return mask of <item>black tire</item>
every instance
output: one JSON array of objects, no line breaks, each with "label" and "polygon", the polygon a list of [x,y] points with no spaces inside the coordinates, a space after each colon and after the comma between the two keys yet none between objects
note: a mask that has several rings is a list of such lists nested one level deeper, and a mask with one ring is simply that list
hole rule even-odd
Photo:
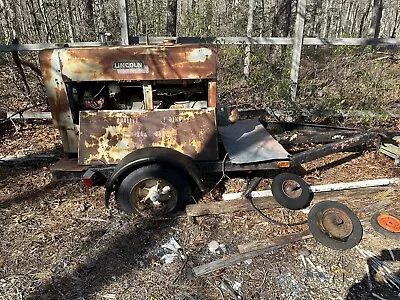
[{"label": "black tire", "polygon": [[[315,204],[310,211],[308,217],[308,223],[310,231],[317,241],[323,245],[330,248],[344,250],[352,248],[357,245],[361,241],[363,234],[363,229],[360,221],[356,215],[346,206],[336,201],[325,201]],[[340,216],[334,220],[336,224],[331,224],[336,232],[332,230],[330,231],[324,227],[326,216],[332,220],[332,216]],[[327,215],[331,213],[331,216]],[[339,224],[338,221],[342,221]]]},{"label": "black tire", "polygon": [[[118,188],[116,195],[116,199],[119,206],[122,210],[129,214],[137,212],[146,217],[151,217],[167,215],[170,213],[182,210],[191,199],[191,188],[189,182],[184,173],[176,169],[170,167],[157,164],[153,164],[138,168],[124,178]],[[160,209],[155,209],[155,206],[147,199],[146,201],[151,203],[142,204],[138,202],[138,197],[136,197],[136,193],[140,187],[139,185],[150,181],[153,180],[159,182],[161,181],[167,183],[172,195],[173,200],[167,200],[170,207],[160,207]],[[145,210],[144,205],[149,208]],[[158,203],[163,203],[162,201]]]},{"label": "black tire", "polygon": [[395,220],[397,222],[395,223],[400,222],[400,218],[399,217],[389,213],[383,212],[377,212],[371,217],[370,221],[371,225],[374,229],[376,231],[382,235],[388,238],[395,240],[400,241],[400,232],[398,232],[398,224],[396,224],[396,231],[391,231],[381,226],[382,222],[377,220],[380,217],[385,216],[389,216]]},{"label": "black tire", "polygon": [[313,198],[313,193],[307,183],[303,179],[296,175],[291,173],[281,173],[274,178],[272,184],[272,193],[276,201],[282,206],[293,210],[297,210],[305,208],[309,206]]}]

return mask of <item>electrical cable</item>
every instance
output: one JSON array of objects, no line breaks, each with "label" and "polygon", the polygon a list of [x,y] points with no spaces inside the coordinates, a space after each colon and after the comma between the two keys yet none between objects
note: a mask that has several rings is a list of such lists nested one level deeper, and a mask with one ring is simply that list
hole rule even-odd
[{"label": "electrical cable", "polygon": [[250,202],[252,206],[258,214],[262,217],[267,221],[273,224],[283,226],[296,226],[303,225],[307,223],[307,220],[301,221],[302,222],[290,223],[286,223],[275,220],[269,217],[263,213],[260,209],[256,207],[253,201],[253,198],[249,195],[247,198]]}]

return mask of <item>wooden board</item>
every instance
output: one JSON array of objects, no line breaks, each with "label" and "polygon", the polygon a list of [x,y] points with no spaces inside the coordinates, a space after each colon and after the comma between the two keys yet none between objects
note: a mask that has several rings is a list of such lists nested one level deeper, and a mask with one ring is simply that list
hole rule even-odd
[{"label": "wooden board", "polygon": [[[387,199],[388,197],[391,199],[396,198],[400,190],[400,186],[390,186],[386,187],[374,187],[351,190],[328,192],[323,192],[315,194],[312,204],[319,201],[330,200],[340,201],[351,206],[351,203],[358,202],[363,206],[371,203],[371,201]],[[237,199],[239,200],[222,201],[206,203],[193,204],[186,207],[186,212],[189,217],[193,217],[205,215],[228,213],[239,211],[252,211],[253,209],[248,199]],[[281,207],[271,195],[270,197],[256,198],[253,200],[255,205],[260,209],[268,209]]]},{"label": "wooden board", "polygon": [[298,233],[285,236],[281,236],[279,242],[277,239],[275,244],[273,241],[269,246],[251,252],[235,254],[225,258],[219,259],[209,263],[198,266],[193,269],[195,276],[202,276],[223,268],[239,263],[245,260],[250,259],[265,253],[271,251],[281,248],[286,245],[291,243],[311,237],[309,230]]},{"label": "wooden board", "polygon": [[306,231],[286,235],[278,236],[267,239],[257,241],[253,241],[245,244],[241,244],[237,246],[240,253],[245,253],[254,251],[266,248],[266,247],[270,247],[280,245],[286,245],[297,241],[304,240],[308,239],[313,237],[308,230],[304,230]]}]

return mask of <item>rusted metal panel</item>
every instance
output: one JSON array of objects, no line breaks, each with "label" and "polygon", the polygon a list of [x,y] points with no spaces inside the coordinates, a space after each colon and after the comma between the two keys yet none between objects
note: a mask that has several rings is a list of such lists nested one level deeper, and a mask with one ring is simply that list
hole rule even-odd
[{"label": "rusted metal panel", "polygon": [[65,82],[72,81],[93,81],[128,80],[166,80],[189,79],[215,79],[217,67],[217,47],[210,45],[175,45],[173,46],[129,46],[107,47],[85,48],[74,48],[56,49],[54,51],[60,59],[61,73]]},{"label": "rusted metal panel", "polygon": [[258,119],[252,119],[248,120],[241,120],[231,125],[218,127],[223,143],[231,161],[236,164],[244,164],[269,161],[274,160],[289,160],[290,155],[265,129]]},{"label": "rusted metal panel", "polygon": [[191,157],[196,160],[218,160],[218,149],[215,113],[215,109],[198,110],[194,109],[186,109],[182,110],[166,109],[167,110],[144,111],[80,111],[80,125],[82,129],[80,133],[78,161],[82,165],[89,165],[101,161],[108,164],[116,164],[124,157],[135,149],[154,146],[172,148]]},{"label": "rusted metal panel", "polygon": [[48,97],[48,101],[52,115],[54,126],[59,129],[64,151],[67,153],[77,153],[78,145],[78,132],[77,127],[73,122],[65,84],[61,75],[61,68],[57,51],[49,50],[44,50],[39,53],[39,59],[44,81],[44,82]]}]

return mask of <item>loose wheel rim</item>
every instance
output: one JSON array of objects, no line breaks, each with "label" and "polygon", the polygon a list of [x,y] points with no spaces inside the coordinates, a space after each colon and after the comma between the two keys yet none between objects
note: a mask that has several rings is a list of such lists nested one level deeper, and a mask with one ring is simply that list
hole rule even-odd
[{"label": "loose wheel rim", "polygon": [[294,180],[287,179],[289,180],[285,180],[282,184],[282,190],[283,192],[287,197],[295,199],[301,196],[302,192],[302,189],[299,183]]},{"label": "loose wheel rim", "polygon": [[325,210],[320,214],[319,219],[319,223],[322,230],[331,237],[341,240],[345,240],[350,236],[353,231],[353,224],[350,217],[343,211],[339,209],[335,208],[330,208]]},{"label": "loose wheel rim", "polygon": [[140,181],[134,185],[131,191],[131,200],[134,207],[137,211],[144,215],[158,215],[172,212],[175,208],[178,202],[178,195],[175,187],[166,180],[158,178],[148,178]]},{"label": "loose wheel rim", "polygon": [[377,222],[379,225],[380,226],[386,230],[395,233],[400,233],[400,220],[397,218],[390,215],[384,214],[382,214],[377,217]]}]

